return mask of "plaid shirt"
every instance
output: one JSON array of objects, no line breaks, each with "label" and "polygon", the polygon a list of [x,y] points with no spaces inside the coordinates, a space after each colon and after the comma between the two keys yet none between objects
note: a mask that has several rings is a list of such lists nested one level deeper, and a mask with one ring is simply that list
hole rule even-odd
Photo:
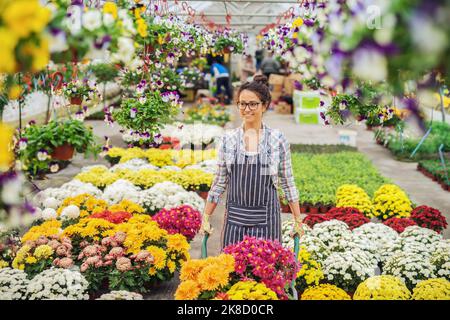
[{"label": "plaid shirt", "polygon": [[[262,138],[259,144],[259,151],[262,155],[262,162],[265,174],[270,174],[275,187],[281,186],[286,198],[290,202],[295,202],[299,200],[299,196],[298,191],[295,185],[294,178],[292,171],[290,147],[289,143],[284,135],[281,131],[269,128],[263,123],[262,134]],[[218,164],[215,177],[208,195],[207,201],[218,203],[227,186],[232,164],[234,164],[236,159],[237,149],[238,148],[245,152],[243,140],[244,135],[243,126],[227,131],[220,139],[217,146]]]}]

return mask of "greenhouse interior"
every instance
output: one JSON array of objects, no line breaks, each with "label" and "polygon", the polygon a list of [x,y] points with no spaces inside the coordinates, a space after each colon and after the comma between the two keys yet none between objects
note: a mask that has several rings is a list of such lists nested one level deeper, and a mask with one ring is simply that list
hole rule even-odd
[{"label": "greenhouse interior", "polygon": [[90,0],[0,0],[0,300],[450,300],[450,91],[450,2],[445,0],[250,0],[246,1]]}]

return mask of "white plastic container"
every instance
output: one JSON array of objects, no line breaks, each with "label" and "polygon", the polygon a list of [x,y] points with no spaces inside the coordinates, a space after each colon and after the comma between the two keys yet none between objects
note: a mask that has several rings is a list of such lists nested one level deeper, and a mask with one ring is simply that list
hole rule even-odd
[{"label": "white plastic container", "polygon": [[356,147],[356,139],[357,133],[356,131],[348,130],[340,130],[338,131],[340,144],[348,145],[351,146]]}]

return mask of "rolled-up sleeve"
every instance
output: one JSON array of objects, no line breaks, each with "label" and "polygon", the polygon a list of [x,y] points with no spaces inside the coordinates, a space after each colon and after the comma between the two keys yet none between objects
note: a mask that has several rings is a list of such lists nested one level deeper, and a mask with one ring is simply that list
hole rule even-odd
[{"label": "rolled-up sleeve", "polygon": [[291,158],[290,145],[289,143],[283,134],[280,134],[280,162],[279,166],[278,175],[281,187],[283,191],[288,202],[295,202],[299,200],[299,193],[297,188],[295,184],[292,168]]},{"label": "rolled-up sleeve", "polygon": [[207,201],[210,202],[218,203],[222,194],[223,194],[226,188],[228,180],[227,168],[225,158],[225,136],[220,138],[217,148],[217,161],[218,163],[214,179],[212,183],[211,188],[208,194]]}]

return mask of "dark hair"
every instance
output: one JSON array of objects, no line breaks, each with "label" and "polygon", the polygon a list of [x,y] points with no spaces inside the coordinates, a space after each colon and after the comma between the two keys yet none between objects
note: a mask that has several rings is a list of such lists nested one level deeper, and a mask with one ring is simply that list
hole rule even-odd
[{"label": "dark hair", "polygon": [[261,101],[265,104],[270,104],[271,100],[271,94],[269,88],[268,80],[266,76],[262,75],[255,75],[252,82],[247,82],[240,86],[237,97],[238,100],[242,91],[247,90],[252,92],[256,94]]}]

